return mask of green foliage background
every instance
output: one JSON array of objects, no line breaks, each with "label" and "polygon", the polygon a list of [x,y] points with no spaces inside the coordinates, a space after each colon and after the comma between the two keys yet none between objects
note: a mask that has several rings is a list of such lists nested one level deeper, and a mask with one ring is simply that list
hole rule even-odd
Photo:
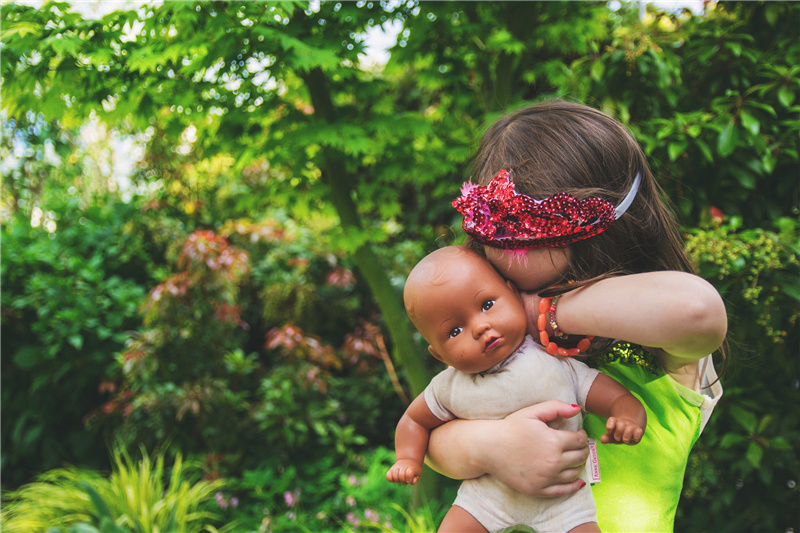
[{"label": "green foliage background", "polygon": [[[420,391],[436,367],[426,358],[399,302],[407,270],[428,250],[460,239],[459,221],[448,202],[469,174],[470,156],[484,127],[506,109],[556,96],[592,104],[624,122],[639,139],[687,234],[687,249],[700,271],[726,297],[733,359],[723,379],[725,395],[691,458],[676,528],[681,531],[797,530],[800,361],[800,263],[800,97],[799,4],[777,2],[708,4],[706,14],[649,12],[643,21],[634,6],[576,2],[358,2],[169,2],[90,18],[76,13],[68,3],[49,2],[37,9],[12,3],[2,4],[2,347],[2,484],[8,490],[65,463],[110,470],[109,442],[194,457],[208,479],[227,479],[226,492],[209,504],[243,530],[353,530],[367,526],[425,530],[385,501],[408,502],[407,490],[381,485],[380,471],[405,399]],[[383,25],[399,31],[386,66],[364,65],[364,32]],[[433,524],[451,499],[447,488],[428,487]],[[135,165],[124,178],[114,173],[115,161]]]}]

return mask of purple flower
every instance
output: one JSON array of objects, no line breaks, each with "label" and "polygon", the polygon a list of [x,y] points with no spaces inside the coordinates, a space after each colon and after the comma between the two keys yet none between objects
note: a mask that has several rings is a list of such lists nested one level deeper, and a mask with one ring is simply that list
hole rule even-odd
[{"label": "purple flower", "polygon": [[286,503],[289,508],[293,508],[299,501],[300,491],[296,490],[292,492],[286,491],[283,496]]},{"label": "purple flower", "polygon": [[225,498],[222,492],[217,492],[215,496],[218,504],[220,508],[225,509],[229,506],[228,502]]},{"label": "purple flower", "polygon": [[349,512],[346,516],[347,521],[357,527],[360,523],[360,519],[356,518],[354,513],[353,512]]}]

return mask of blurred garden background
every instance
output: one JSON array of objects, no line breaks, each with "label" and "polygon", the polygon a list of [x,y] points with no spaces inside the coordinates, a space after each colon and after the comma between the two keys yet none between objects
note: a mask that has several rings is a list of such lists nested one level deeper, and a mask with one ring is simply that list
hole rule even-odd
[{"label": "blurred garden background", "polygon": [[[460,218],[449,204],[469,174],[470,157],[484,128],[502,112],[553,96],[588,103],[619,119],[635,133],[678,214],[692,261],[725,297],[730,317],[731,364],[722,378],[726,393],[689,461],[676,531],[800,531],[800,327],[800,39],[800,4],[789,2],[704,3],[685,9],[626,2],[358,2],[94,2],[95,12],[78,3],[2,3],[2,146],[2,529],[9,531],[275,531],[429,531],[451,503],[455,484],[437,476],[412,499],[412,489],[389,484],[383,475],[393,459],[393,430],[407,403],[439,368],[414,334],[400,303],[405,275],[427,251],[461,240]],[[389,50],[368,51],[368,37],[389,39]]]}]

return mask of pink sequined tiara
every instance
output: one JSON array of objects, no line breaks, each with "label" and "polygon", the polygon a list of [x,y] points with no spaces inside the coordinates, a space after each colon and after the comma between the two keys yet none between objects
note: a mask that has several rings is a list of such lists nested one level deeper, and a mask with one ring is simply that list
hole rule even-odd
[{"label": "pink sequined tiara", "polygon": [[591,237],[604,231],[627,210],[637,194],[641,178],[638,173],[625,199],[616,208],[607,201],[597,197],[581,200],[565,193],[559,193],[542,200],[537,200],[517,192],[507,170],[501,170],[486,187],[465,183],[461,190],[462,195],[451,203],[464,217],[463,226],[465,232],[481,243],[492,247],[513,250],[521,250],[561,246]]}]

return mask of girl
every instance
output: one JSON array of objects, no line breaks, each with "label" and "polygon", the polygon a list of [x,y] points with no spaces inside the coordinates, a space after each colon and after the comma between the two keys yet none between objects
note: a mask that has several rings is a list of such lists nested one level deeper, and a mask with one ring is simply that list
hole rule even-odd
[{"label": "girl", "polygon": [[[713,286],[693,274],[684,253],[676,221],[663,202],[661,192],[636,141],[619,122],[589,107],[560,100],[528,106],[499,119],[484,135],[475,162],[477,205],[467,193],[454,203],[465,215],[465,228],[476,249],[483,252],[499,272],[527,293],[524,298],[530,332],[556,349],[575,350],[576,338],[601,370],[621,383],[644,403],[648,421],[647,436],[634,449],[598,445],[601,482],[592,486],[602,531],[672,531],[688,455],[722,393],[710,356],[723,343],[728,325],[723,302]],[[565,432],[549,428],[544,422],[577,414],[578,409],[556,401],[524,409],[499,421],[452,421],[432,431],[428,457],[435,469],[452,477],[467,479],[490,473],[515,489],[542,497],[574,493],[581,487],[579,477],[587,457],[586,436],[599,438],[605,431],[603,420],[588,415],[582,432]],[[501,202],[490,195],[501,189],[508,197]],[[626,203],[618,217],[612,207]],[[588,348],[582,336],[594,336]],[[504,170],[513,184],[503,184]]]}]

